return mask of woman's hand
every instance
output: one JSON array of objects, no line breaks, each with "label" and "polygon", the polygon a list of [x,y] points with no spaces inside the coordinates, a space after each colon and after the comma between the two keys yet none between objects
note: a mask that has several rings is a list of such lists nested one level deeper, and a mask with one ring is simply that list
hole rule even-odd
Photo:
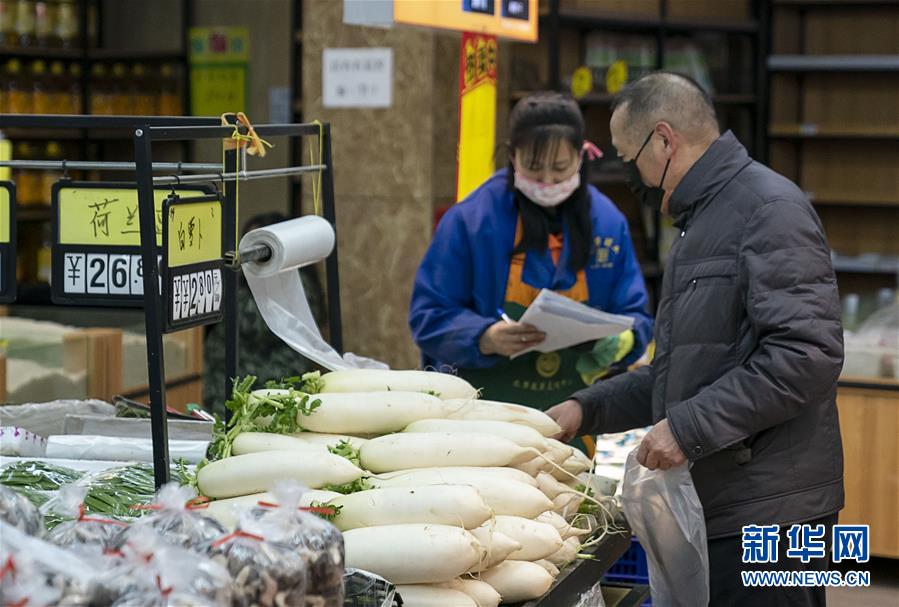
[{"label": "woman's hand", "polygon": [[482,335],[479,341],[480,352],[485,355],[492,355],[496,354],[509,357],[544,341],[546,335],[532,325],[515,322],[498,321],[489,327]]}]

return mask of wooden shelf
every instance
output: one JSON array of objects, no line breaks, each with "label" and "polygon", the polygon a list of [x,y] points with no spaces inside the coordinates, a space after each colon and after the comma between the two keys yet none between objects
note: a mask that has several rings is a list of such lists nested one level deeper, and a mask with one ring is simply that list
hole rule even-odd
[{"label": "wooden shelf", "polygon": [[[559,13],[559,22],[561,26],[583,30],[594,29],[602,29],[626,32],[637,32],[650,33],[662,28],[673,33],[715,32],[749,35],[755,35],[759,31],[758,22],[754,20],[735,21],[731,20],[679,19],[678,18],[662,20],[655,16],[623,15],[616,12],[563,9]],[[551,20],[550,15],[541,15],[540,19],[543,25],[547,25]]]},{"label": "wooden shelf", "polygon": [[51,217],[51,206],[35,205],[17,205],[16,210],[16,222],[38,222],[49,221]]},{"label": "wooden shelf", "polygon": [[805,7],[818,9],[835,8],[845,9],[846,8],[899,8],[899,0],[774,0],[775,6],[804,8]]},{"label": "wooden shelf", "polygon": [[899,72],[899,55],[771,55],[768,59],[768,69],[773,72]]},{"label": "wooden shelf", "polygon": [[873,388],[873,389],[884,388],[892,390],[899,390],[899,379],[883,377],[867,376],[841,376],[837,383],[842,387]]},{"label": "wooden shelf", "polygon": [[[754,94],[732,93],[725,93],[712,95],[712,102],[718,105],[753,105],[758,101],[758,97]],[[576,100],[583,106],[596,106],[609,105],[613,101],[615,94],[606,92],[592,92]],[[517,101],[537,91],[517,90],[512,92],[510,96],[513,101]]]},{"label": "wooden shelf", "polygon": [[769,128],[769,137],[777,139],[863,139],[886,140],[899,139],[899,127],[881,127],[877,126],[863,127],[856,126],[850,129],[812,124],[771,124]]},{"label": "wooden shelf", "polygon": [[895,208],[899,211],[899,199],[877,199],[866,195],[857,191],[849,192],[806,192],[806,194],[814,205],[828,206],[865,207]]},{"label": "wooden shelf", "polygon": [[120,49],[99,48],[90,50],[88,55],[89,61],[120,62],[142,62],[161,63],[187,61],[186,53],[178,51],[138,50],[131,51]]},{"label": "wooden shelf", "polygon": [[838,273],[865,274],[894,275],[899,276],[899,258],[887,257],[870,258],[866,256],[855,257],[845,256],[837,256],[833,261],[834,270]]},{"label": "wooden shelf", "polygon": [[14,47],[0,46],[0,59],[4,60],[13,58],[26,59],[61,60],[76,61],[81,59],[81,51],[77,49],[47,48],[35,47]]}]

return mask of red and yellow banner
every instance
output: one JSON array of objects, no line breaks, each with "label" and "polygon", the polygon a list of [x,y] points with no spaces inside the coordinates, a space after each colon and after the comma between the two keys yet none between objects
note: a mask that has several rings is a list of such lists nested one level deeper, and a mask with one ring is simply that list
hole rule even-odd
[{"label": "red and yellow banner", "polygon": [[497,40],[495,36],[464,32],[462,40],[460,79],[460,119],[457,180],[457,200],[463,199],[492,175],[495,169],[494,158],[496,122]]}]

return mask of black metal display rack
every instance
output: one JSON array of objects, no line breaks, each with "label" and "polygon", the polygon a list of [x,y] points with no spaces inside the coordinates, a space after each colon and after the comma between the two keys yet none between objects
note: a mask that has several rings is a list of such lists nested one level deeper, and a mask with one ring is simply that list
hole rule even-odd
[{"label": "black metal display rack", "polygon": [[[229,140],[236,131],[245,136],[248,132],[241,124],[222,125],[219,117],[64,116],[28,115],[0,115],[0,128],[43,128],[110,129],[130,132],[133,140],[135,162],[43,161],[2,161],[0,165],[18,168],[64,170],[76,167],[135,172],[137,190],[143,289],[142,302],[145,318],[154,471],[157,488],[169,480],[169,465],[163,339],[164,293],[160,293],[154,190],[161,186],[178,186],[192,184],[208,184],[219,187],[222,204],[222,249],[232,271],[225,271],[223,278],[223,306],[226,338],[225,355],[225,376],[226,394],[230,392],[238,367],[237,273],[244,262],[268,260],[272,252],[263,244],[250,251],[237,251],[237,188],[240,181],[297,176],[310,173],[320,174],[323,216],[332,226],[336,226],[329,124],[289,124],[256,126],[255,131],[259,137],[320,137],[321,158],[319,164],[247,171],[242,148],[225,149],[223,164],[191,163],[153,163],[153,143],[168,141]],[[327,294],[331,343],[336,350],[342,351],[342,335],[337,251],[336,247],[326,260]]]}]

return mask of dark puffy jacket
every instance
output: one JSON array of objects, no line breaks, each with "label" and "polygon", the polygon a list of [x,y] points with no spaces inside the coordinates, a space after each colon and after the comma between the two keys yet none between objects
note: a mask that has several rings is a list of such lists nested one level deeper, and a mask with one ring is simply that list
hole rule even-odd
[{"label": "dark puffy jacket", "polygon": [[835,397],[843,356],[841,310],[828,246],[819,218],[802,192],[787,179],[751,159],[732,133],[726,132],[692,166],[671,196],[669,210],[681,232],[669,255],[655,327],[656,350],[653,365],[590,387],[573,395],[584,408],[584,424],[579,434],[615,432],[659,422],[667,417],[678,444],[693,464],[691,471],[705,513],[709,538],[739,534],[743,525],[800,522],[838,511],[843,505],[843,458]]}]

